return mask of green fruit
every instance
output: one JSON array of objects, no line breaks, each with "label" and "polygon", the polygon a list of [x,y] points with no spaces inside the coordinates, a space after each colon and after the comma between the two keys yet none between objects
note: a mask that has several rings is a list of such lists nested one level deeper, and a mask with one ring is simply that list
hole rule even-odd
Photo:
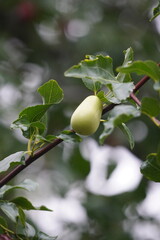
[{"label": "green fruit", "polygon": [[88,96],[77,108],[72,115],[71,120],[71,125],[74,131],[79,134],[82,135],[90,135],[94,133],[97,129],[99,126],[102,113],[102,103],[100,99],[96,96],[94,95],[90,95],[92,96]]}]

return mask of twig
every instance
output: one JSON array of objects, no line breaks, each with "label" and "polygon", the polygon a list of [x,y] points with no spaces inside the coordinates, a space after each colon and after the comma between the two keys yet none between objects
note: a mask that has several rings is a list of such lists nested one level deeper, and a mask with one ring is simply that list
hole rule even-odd
[{"label": "twig", "polygon": [[117,104],[111,103],[111,104],[107,106],[103,109],[102,114],[103,115],[111,110],[116,106],[119,104]]},{"label": "twig", "polygon": [[131,99],[140,106],[141,106],[141,104],[140,100],[136,97],[134,93],[131,93],[130,96]]},{"label": "twig", "polygon": [[19,165],[16,167],[10,172],[0,180],[0,188],[7,183],[12,179],[20,172],[36,160],[40,157],[42,156],[50,150],[62,142],[64,140],[57,138],[59,139],[56,139],[51,143],[47,145],[38,151],[32,156],[30,156],[25,160],[25,164],[21,165]]},{"label": "twig", "polygon": [[147,76],[144,76],[135,86],[134,91],[133,89],[133,93],[136,93],[139,89],[140,88],[151,78]]}]

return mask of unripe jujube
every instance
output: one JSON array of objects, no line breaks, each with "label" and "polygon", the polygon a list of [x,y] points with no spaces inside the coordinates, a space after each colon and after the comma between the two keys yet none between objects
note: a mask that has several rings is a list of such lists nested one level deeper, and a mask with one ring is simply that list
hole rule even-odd
[{"label": "unripe jujube", "polygon": [[92,96],[88,96],[77,108],[72,115],[71,120],[71,125],[74,131],[79,134],[84,135],[90,135],[94,133],[97,129],[99,125],[102,113],[102,103],[100,99],[96,96],[94,95],[90,95]]}]

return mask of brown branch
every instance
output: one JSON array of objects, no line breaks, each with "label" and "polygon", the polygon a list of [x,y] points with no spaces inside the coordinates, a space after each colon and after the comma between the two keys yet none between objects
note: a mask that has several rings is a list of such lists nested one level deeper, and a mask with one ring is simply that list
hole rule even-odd
[{"label": "brown branch", "polygon": [[103,115],[111,110],[116,106],[119,104],[110,103],[112,104],[110,104],[103,109],[102,114]]},{"label": "brown branch", "polygon": [[132,93],[131,92],[130,97],[134,102],[140,106],[141,106],[141,101],[136,97],[134,93]]},{"label": "brown branch", "polygon": [[4,234],[0,234],[0,240],[14,240],[8,235]]},{"label": "brown branch", "polygon": [[[63,140],[58,138],[51,143],[42,148],[38,151],[32,156],[30,156],[25,160],[25,164],[21,165],[19,165],[12,170],[5,176],[0,180],[0,188],[6,184],[12,179],[19,173],[33,162],[42,156],[50,150],[61,143]],[[135,86],[135,87],[133,91],[130,95],[130,96],[139,106],[140,102],[138,99],[134,94],[136,92],[150,79],[148,76],[144,76]],[[106,106],[103,110],[102,115],[103,115],[113,109],[117,104],[111,103],[110,105]]]},{"label": "brown branch", "polygon": [[135,93],[147,82],[150,78],[151,77],[145,76],[135,85],[134,91],[133,89],[133,93]]},{"label": "brown branch", "polygon": [[12,179],[20,172],[36,160],[42,156],[50,150],[62,142],[64,140],[57,138],[59,139],[56,139],[51,143],[47,145],[38,151],[32,156],[30,156],[25,160],[25,164],[21,165],[19,165],[16,167],[10,172],[0,180],[0,188],[7,183]]}]

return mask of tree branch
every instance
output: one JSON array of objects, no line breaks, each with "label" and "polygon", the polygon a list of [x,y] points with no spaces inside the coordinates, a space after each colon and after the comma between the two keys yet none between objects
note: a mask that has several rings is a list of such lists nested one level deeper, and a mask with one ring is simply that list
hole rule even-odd
[{"label": "tree branch", "polygon": [[[63,140],[59,138],[57,139],[56,139],[51,143],[42,148],[38,151],[32,156],[30,156],[25,160],[25,164],[21,165],[19,165],[12,170],[5,176],[0,180],[0,188],[6,184],[12,179],[19,173],[28,166],[36,160],[42,156],[50,150],[61,143]],[[139,106],[140,102],[136,96],[133,94],[136,92],[150,79],[148,76],[144,76],[135,86],[134,90],[133,91],[130,95],[130,96]],[[102,115],[103,115],[113,109],[117,104],[111,103],[110,105],[106,106],[103,110]]]},{"label": "tree branch", "polygon": [[133,89],[133,93],[135,93],[147,82],[150,78],[151,77],[145,76],[135,85],[134,91]]},{"label": "tree branch", "polygon": [[0,180],[0,188],[7,183],[12,179],[19,173],[28,166],[36,160],[42,156],[50,150],[62,142],[64,140],[57,138],[59,139],[56,139],[51,143],[47,145],[38,151],[32,156],[30,156],[25,160],[25,164],[21,165],[19,165],[16,167],[10,172]]},{"label": "tree branch", "polygon": [[130,96],[131,99],[140,106],[141,106],[141,101],[136,97],[134,93],[131,93]]}]

